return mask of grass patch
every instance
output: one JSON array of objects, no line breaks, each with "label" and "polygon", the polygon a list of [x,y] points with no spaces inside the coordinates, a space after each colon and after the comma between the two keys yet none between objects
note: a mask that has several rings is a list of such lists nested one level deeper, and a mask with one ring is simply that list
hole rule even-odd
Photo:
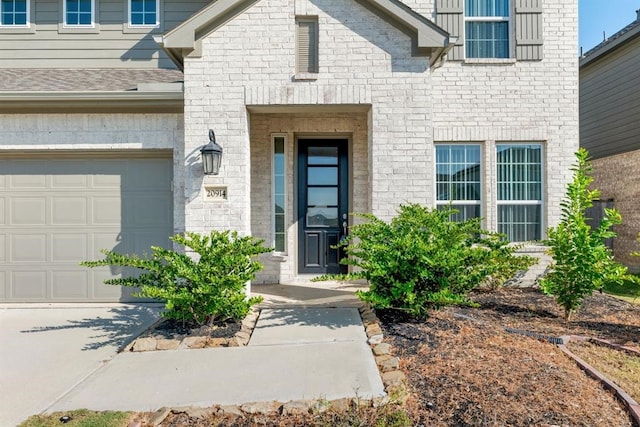
[{"label": "grass patch", "polygon": [[[62,426],[69,427],[126,427],[129,423],[132,417],[132,412],[119,412],[109,411],[99,412],[83,409],[79,410],[32,416],[22,423],[19,427],[58,427]],[[65,423],[60,420],[64,416],[68,416],[72,419]]]},{"label": "grass patch", "polygon": [[620,284],[612,283],[606,284],[604,288],[604,292],[615,297],[637,304],[640,304],[640,285],[632,280],[627,280]]},{"label": "grass patch", "polygon": [[575,354],[580,357],[603,374],[629,394],[635,401],[640,401],[640,357],[627,353],[628,352],[613,349],[600,345],[585,341],[583,342],[570,342],[568,348]]}]

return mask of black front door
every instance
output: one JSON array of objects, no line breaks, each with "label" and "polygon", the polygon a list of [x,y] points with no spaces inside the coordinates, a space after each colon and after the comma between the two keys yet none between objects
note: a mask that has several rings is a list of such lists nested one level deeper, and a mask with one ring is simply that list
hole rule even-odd
[{"label": "black front door", "polygon": [[346,272],[346,267],[339,264],[342,251],[332,248],[347,231],[348,209],[348,166],[347,149],[348,143],[346,139],[299,139],[298,144],[298,202],[299,252],[298,273],[331,274]]}]

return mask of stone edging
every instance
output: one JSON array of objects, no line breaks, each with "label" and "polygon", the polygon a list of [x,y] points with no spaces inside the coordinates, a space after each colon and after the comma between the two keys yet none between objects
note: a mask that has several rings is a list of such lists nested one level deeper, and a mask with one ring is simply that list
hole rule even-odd
[{"label": "stone edging", "polygon": [[259,310],[253,307],[249,313],[240,323],[241,328],[233,337],[229,338],[202,336],[180,336],[179,338],[169,339],[163,336],[158,335],[154,335],[154,330],[165,319],[160,319],[153,324],[147,331],[123,348],[122,352],[135,352],[156,351],[190,349],[196,349],[222,347],[239,347],[246,346],[248,343],[259,316]]},{"label": "stone edging", "polygon": [[374,310],[370,304],[363,304],[359,309],[369,344],[370,345],[384,385],[387,396],[387,403],[391,398],[404,404],[408,396],[406,385],[406,376],[399,368],[399,358],[392,355],[392,348],[390,344],[383,342],[384,337],[380,322],[376,315]]},{"label": "stone edging", "polygon": [[613,391],[616,395],[626,406],[631,417],[637,426],[640,426],[640,405],[627,393],[601,373],[567,348],[566,344],[571,341],[587,341],[602,345],[614,349],[623,351],[640,357],[640,351],[635,350],[628,347],[622,346],[616,344],[602,339],[580,336],[569,335],[560,337],[564,342],[558,345],[559,349],[566,355],[575,361],[581,369],[582,369],[590,376],[598,380],[607,388]]}]

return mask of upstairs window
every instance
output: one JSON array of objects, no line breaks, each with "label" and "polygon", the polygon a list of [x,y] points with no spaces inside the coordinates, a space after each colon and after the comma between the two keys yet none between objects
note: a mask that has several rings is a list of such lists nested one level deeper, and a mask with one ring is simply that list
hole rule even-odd
[{"label": "upstairs window", "polygon": [[318,63],[318,22],[317,18],[311,17],[302,17],[296,19],[296,73],[303,74],[309,74],[318,73],[319,66]]},{"label": "upstairs window", "polygon": [[159,23],[158,16],[159,4],[159,0],[129,0],[129,26],[157,26]]},{"label": "upstairs window", "polygon": [[467,58],[510,58],[510,53],[509,41],[510,35],[510,7],[509,0],[465,0],[465,46]]},{"label": "upstairs window", "polygon": [[29,0],[1,0],[0,15],[0,25],[5,26],[27,26],[29,21]]},{"label": "upstairs window", "polygon": [[93,26],[94,22],[94,0],[64,0],[64,26]]}]

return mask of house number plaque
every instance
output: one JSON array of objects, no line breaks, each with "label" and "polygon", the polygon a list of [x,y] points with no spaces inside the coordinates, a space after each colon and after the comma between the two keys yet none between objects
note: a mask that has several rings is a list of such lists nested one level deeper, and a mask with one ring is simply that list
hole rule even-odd
[{"label": "house number plaque", "polygon": [[227,187],[216,187],[204,186],[204,199],[207,201],[212,201],[227,200]]}]

